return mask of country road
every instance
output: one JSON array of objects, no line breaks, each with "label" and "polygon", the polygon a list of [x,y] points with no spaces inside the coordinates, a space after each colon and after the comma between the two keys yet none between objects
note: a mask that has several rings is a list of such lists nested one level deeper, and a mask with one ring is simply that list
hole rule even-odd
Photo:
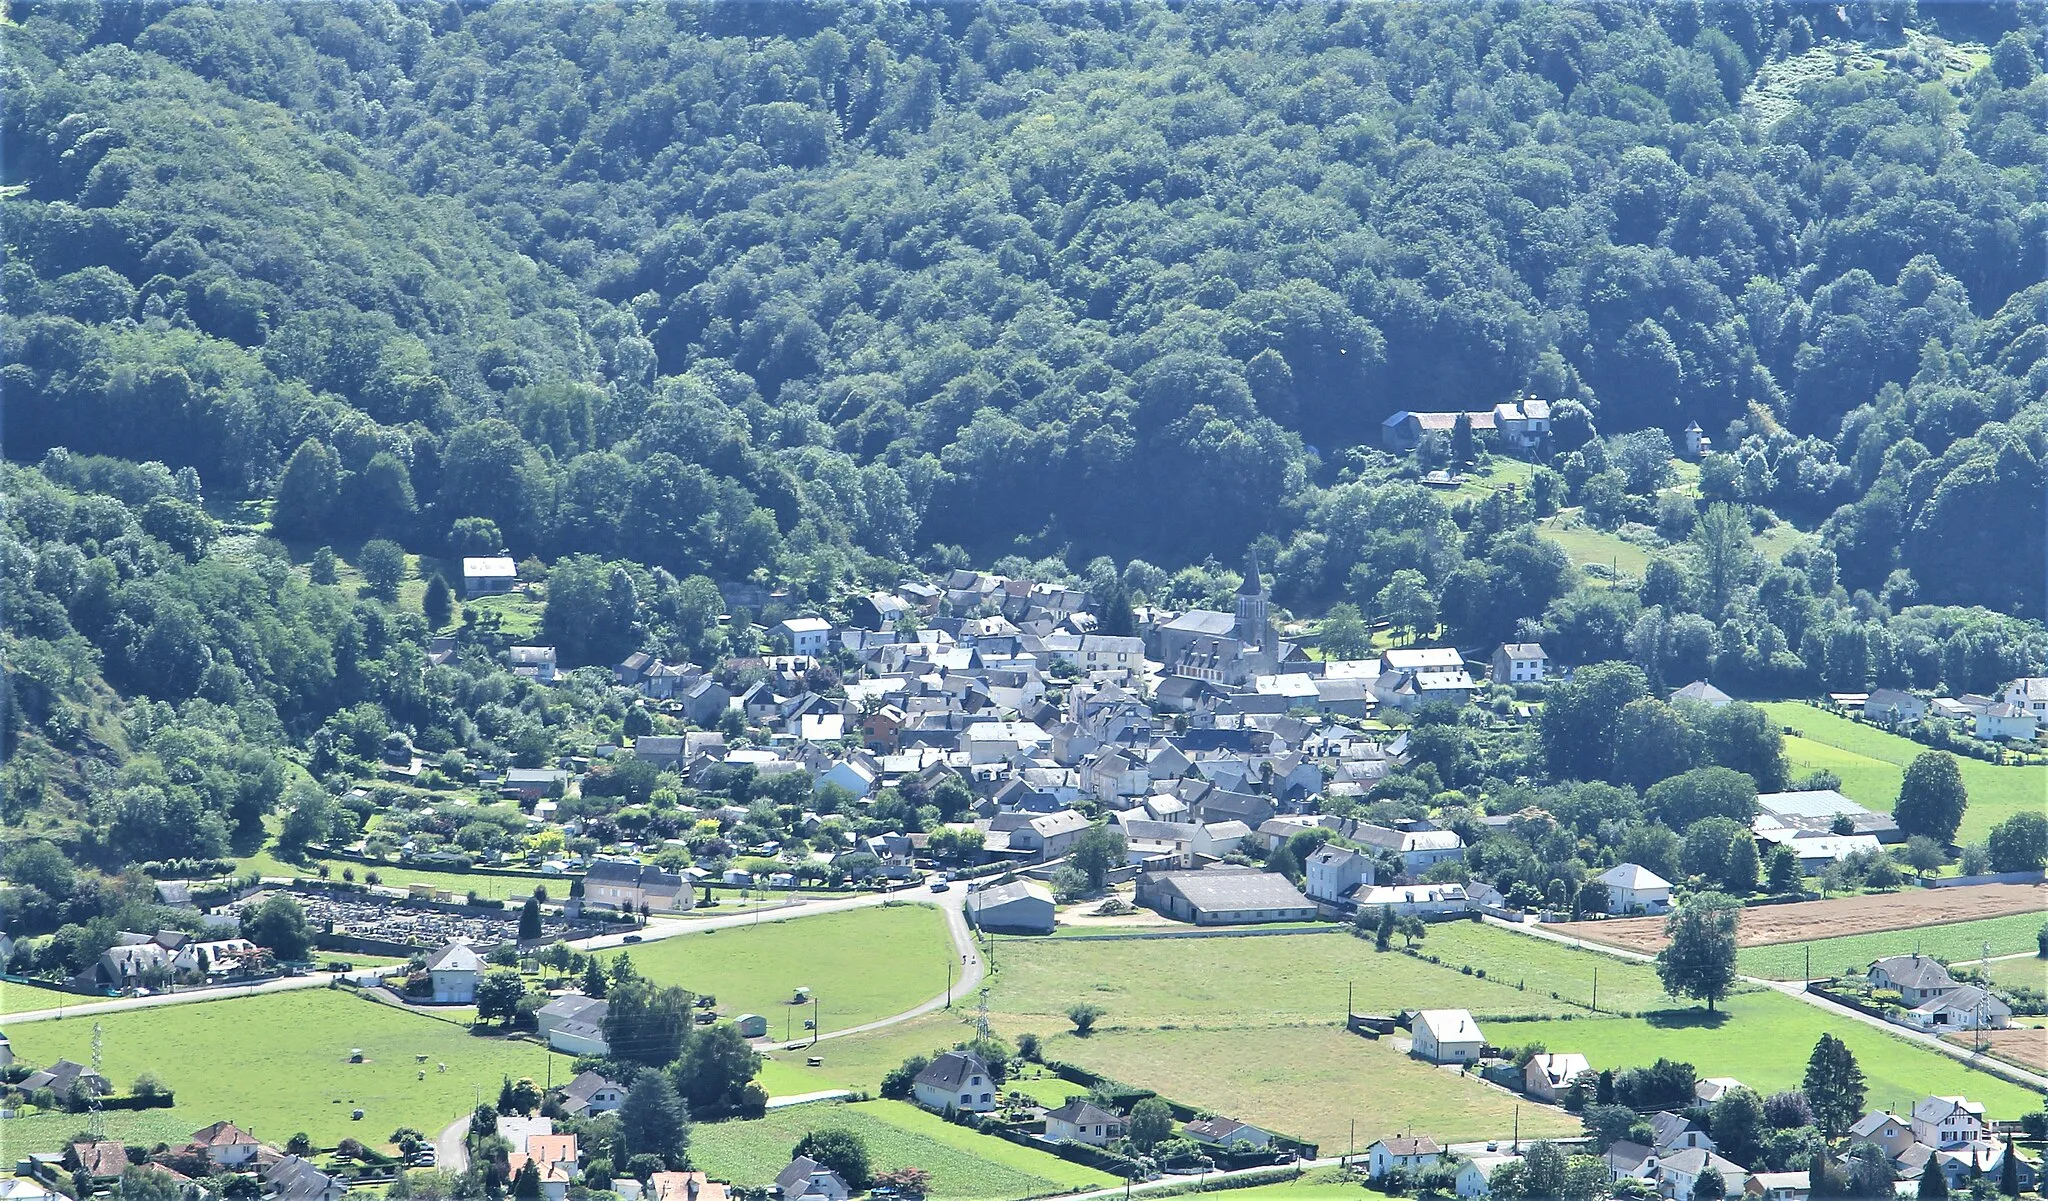
[{"label": "country road", "polygon": [[[1750,976],[1736,977],[1746,983],[1767,988],[1838,1017],[1847,1018],[1933,1050],[1979,1070],[2048,1094],[2048,1077],[2010,1063],[1951,1044],[1934,1035],[1913,1030],[1842,1005],[1806,990],[1803,982],[1776,981]],[[1654,963],[1653,956],[1547,930],[1538,925],[1518,925],[1487,916],[1484,922],[1554,942],[1635,962]]]},{"label": "country road", "polygon": [[3,1022],[14,1025],[164,1006],[207,1002],[302,989],[328,987],[330,980],[348,973],[315,972],[300,976],[287,976],[247,986],[225,986],[143,997],[129,997],[90,1001],[6,1015]]}]

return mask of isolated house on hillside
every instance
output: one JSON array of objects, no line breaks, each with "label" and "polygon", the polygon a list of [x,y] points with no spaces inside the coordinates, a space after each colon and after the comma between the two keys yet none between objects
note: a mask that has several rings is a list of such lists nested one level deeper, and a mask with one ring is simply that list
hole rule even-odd
[{"label": "isolated house on hillside", "polygon": [[977,1054],[955,1050],[939,1055],[914,1079],[912,1093],[918,1103],[928,1109],[942,1113],[949,1109],[962,1112],[985,1113],[997,1108],[996,1086],[987,1066]]},{"label": "isolated house on hillside", "polygon": [[1435,1063],[1472,1063],[1479,1059],[1485,1044],[1484,1034],[1467,1010],[1423,1010],[1415,1013],[1411,1027],[1413,1055]]}]

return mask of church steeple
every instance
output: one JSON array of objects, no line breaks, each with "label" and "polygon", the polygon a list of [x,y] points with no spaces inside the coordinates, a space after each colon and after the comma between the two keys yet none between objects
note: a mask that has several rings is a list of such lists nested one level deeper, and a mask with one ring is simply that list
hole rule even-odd
[{"label": "church steeple", "polygon": [[1269,594],[1263,581],[1257,552],[1255,547],[1250,552],[1246,575],[1235,595],[1235,636],[1240,643],[1249,647],[1266,647],[1272,641],[1269,628]]}]

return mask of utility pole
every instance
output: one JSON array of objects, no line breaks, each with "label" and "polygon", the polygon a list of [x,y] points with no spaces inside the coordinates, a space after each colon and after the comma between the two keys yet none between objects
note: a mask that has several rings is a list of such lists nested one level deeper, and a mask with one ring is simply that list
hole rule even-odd
[{"label": "utility pole", "polygon": [[[99,1098],[99,1087],[96,1083],[86,1089],[89,1111],[88,1130],[93,1142],[101,1141],[105,1135],[104,1115]],[[102,1069],[103,1033],[101,1024],[96,1020],[93,1027],[91,1058],[92,1070],[96,1080],[104,1080]]]},{"label": "utility pole", "polygon": [[951,995],[953,980],[953,965],[949,954],[947,960],[947,981],[945,997],[945,1008],[951,1009]]},{"label": "utility pole", "polygon": [[819,1002],[817,994],[813,993],[811,998],[813,1007],[813,1017],[812,1021],[813,1031],[812,1045],[814,1046],[822,1032],[820,1027]]},{"label": "utility pole", "polygon": [[1592,1002],[1590,1007],[1592,1012],[1597,1014],[1598,1010],[1597,1000],[1598,998],[1598,970],[1597,965],[1593,967],[1592,988]]}]

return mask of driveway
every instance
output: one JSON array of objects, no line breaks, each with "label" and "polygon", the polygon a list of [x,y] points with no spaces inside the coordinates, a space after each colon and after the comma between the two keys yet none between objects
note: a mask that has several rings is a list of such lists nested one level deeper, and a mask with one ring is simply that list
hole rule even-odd
[{"label": "driveway", "polygon": [[437,1169],[457,1174],[467,1171],[469,1158],[466,1147],[466,1138],[471,1118],[465,1114],[440,1132],[435,1141]]}]

